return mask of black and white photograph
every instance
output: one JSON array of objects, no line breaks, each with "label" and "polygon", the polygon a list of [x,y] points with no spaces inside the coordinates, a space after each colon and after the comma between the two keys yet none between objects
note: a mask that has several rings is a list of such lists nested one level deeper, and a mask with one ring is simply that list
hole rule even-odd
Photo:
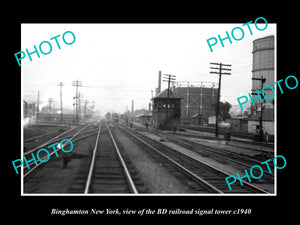
[{"label": "black and white photograph", "polygon": [[275,89],[262,87],[273,85],[276,77],[276,24],[269,23],[261,16],[246,24],[44,24],[21,24],[21,52],[16,55],[16,63],[22,64],[23,152],[23,163],[20,159],[14,163],[15,170],[22,173],[22,191],[23,195],[42,194],[61,194],[92,195],[103,194],[132,195],[276,195],[276,171],[273,164],[283,169],[285,163],[284,158],[276,158],[275,141],[276,114]]}]

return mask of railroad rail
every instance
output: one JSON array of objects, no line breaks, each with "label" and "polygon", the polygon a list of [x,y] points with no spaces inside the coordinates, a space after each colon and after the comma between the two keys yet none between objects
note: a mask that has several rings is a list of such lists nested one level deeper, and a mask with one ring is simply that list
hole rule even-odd
[{"label": "railroad rail", "polygon": [[[135,130],[140,130],[150,132],[154,134],[167,139],[178,145],[206,156],[211,155],[219,160],[220,158],[224,162],[229,163],[239,169],[242,167],[249,170],[252,166],[257,164],[260,165],[260,163],[273,157],[275,153],[270,153],[263,155],[266,157],[260,156],[259,157],[253,156],[249,156],[222,148],[214,146],[208,146],[204,144],[199,141],[193,140],[189,137],[185,135],[183,136],[179,135],[176,133],[163,132],[158,130],[150,129],[146,129],[142,127],[139,127]],[[272,173],[270,174],[267,168],[263,168],[264,172],[264,177],[258,181],[261,183],[263,182],[266,183],[274,183],[274,170],[275,169],[271,168]],[[255,171],[254,169],[253,174],[255,175],[260,173],[260,171]],[[255,149],[255,151],[262,152],[258,149]]]},{"label": "railroad rail", "polygon": [[243,181],[243,187],[236,183],[232,186],[232,191],[229,190],[225,180],[226,176],[227,177],[231,175],[215,167],[204,162],[200,162],[200,161],[188,155],[181,152],[177,151],[158,142],[132,129],[126,129],[120,126],[119,126],[122,130],[132,137],[144,146],[148,151],[153,152],[151,155],[155,157],[159,157],[159,160],[163,162],[165,167],[175,167],[183,173],[186,175],[180,178],[182,180],[189,179],[185,181],[195,192],[202,193],[216,193],[220,194],[225,193],[231,194],[240,193],[253,193],[268,194],[268,192],[247,182]]},{"label": "railroad rail", "polygon": [[[84,189],[84,194],[95,193],[129,193],[138,194],[138,191],[128,168],[122,156],[111,131],[106,120],[102,119],[99,123],[99,128],[95,145],[94,146],[92,157],[88,172],[87,178]],[[100,134],[103,124],[104,122],[106,127],[106,131]]]},{"label": "railroad rail", "polygon": [[[269,146],[274,144],[274,135],[270,135],[269,139],[273,141],[269,143],[253,141],[253,134],[249,133],[241,132],[231,131],[231,134],[234,139],[235,137],[235,141],[240,142],[247,142],[246,140],[252,141],[252,144],[255,144],[265,146]],[[214,133],[215,131],[215,127],[207,127],[191,125],[184,125],[184,124],[180,126],[184,129],[191,130],[193,130],[208,133]],[[219,127],[219,133],[223,136],[226,130],[227,129],[220,128]],[[210,138],[214,138],[216,137],[212,137]]]},{"label": "railroad rail", "polygon": [[[178,144],[178,145],[200,153],[198,152],[215,156],[213,157],[221,158],[223,162],[228,162],[231,164],[236,165],[236,168],[241,168],[241,166],[245,169],[249,169],[254,165],[258,165],[262,164],[260,163],[270,158],[268,158],[251,156],[251,157],[243,154],[231,151],[226,149],[213,146],[208,146],[198,141],[179,137],[176,135],[169,134],[165,136],[174,143]],[[264,180],[268,182],[274,182],[274,171],[273,167],[269,168],[271,169],[272,173],[270,174],[267,168],[263,168],[264,174],[264,176],[260,181]],[[260,172],[256,171],[252,171],[255,175]]]},{"label": "railroad rail", "polygon": [[[86,132],[82,132],[86,129],[92,126],[95,122],[94,121],[83,125],[76,127],[73,128],[64,132],[40,145],[28,151],[27,151],[23,154],[25,157],[31,154],[36,152],[40,149],[54,143],[64,139],[69,138],[73,143],[89,136],[94,135],[95,131],[93,130]],[[24,173],[23,178],[25,178],[41,165],[46,163],[44,163],[39,161],[37,161],[37,165],[35,162],[31,162],[28,164],[30,168],[29,170],[25,164],[22,169],[22,173]],[[54,151],[50,153],[49,152],[49,157],[47,154],[39,158],[44,161],[47,158],[52,156],[52,155],[56,153]],[[66,143],[62,146],[64,147],[70,144],[68,143],[70,142],[64,142]],[[57,150],[58,152],[60,149],[60,145]],[[77,136],[82,135],[81,138]],[[77,137],[77,139],[73,138]]]}]

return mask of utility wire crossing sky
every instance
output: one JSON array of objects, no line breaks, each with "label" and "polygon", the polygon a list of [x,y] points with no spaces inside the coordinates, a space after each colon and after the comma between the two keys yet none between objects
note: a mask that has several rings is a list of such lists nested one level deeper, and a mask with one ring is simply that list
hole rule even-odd
[{"label": "utility wire crossing sky", "polygon": [[[151,98],[151,89],[155,93],[158,81],[158,71],[162,70],[162,74],[170,74],[175,75],[177,81],[189,81],[218,82],[218,75],[210,73],[210,62],[232,64],[231,76],[222,76],[221,101],[227,101],[234,105],[238,104],[236,98],[246,93],[250,92],[252,84],[252,56],[253,40],[274,34],[276,41],[276,24],[268,24],[267,29],[257,32],[254,23],[248,24],[253,31],[252,35],[248,34],[240,41],[231,42],[224,40],[224,47],[218,46],[212,52],[207,44],[207,39],[218,36],[226,37],[226,31],[230,31],[236,26],[242,27],[243,23],[235,24],[214,24],[209,24],[21,24],[21,52],[26,49],[30,52],[34,52],[34,45],[38,47],[41,42],[48,41],[52,44],[51,54],[41,55],[39,59],[35,53],[31,55],[32,61],[25,57],[21,62],[22,86],[22,95],[37,100],[38,89],[40,93],[40,108],[48,104],[48,98],[53,98],[58,107],[60,99],[60,88],[59,83],[63,81],[62,98],[64,108],[72,109],[76,91],[71,82],[78,80],[82,82],[82,86],[78,88],[83,100],[94,101],[95,110],[99,110],[103,114],[108,111],[121,112],[131,108],[131,101],[135,100],[135,109],[147,109]],[[65,45],[58,49],[54,41],[49,39],[67,31],[72,31],[77,38],[72,45]],[[166,83],[162,81],[162,90],[168,87]],[[248,21],[256,19],[251,17]],[[42,50],[47,51],[46,46]]]}]

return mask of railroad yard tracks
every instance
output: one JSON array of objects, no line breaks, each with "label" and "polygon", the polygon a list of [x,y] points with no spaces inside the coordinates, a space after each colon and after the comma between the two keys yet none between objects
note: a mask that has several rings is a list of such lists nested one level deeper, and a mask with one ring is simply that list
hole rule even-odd
[{"label": "railroad yard tracks", "polygon": [[[194,156],[175,149],[152,138],[146,133],[166,138],[174,144],[201,154],[206,154],[221,159],[225,162],[229,162],[230,166],[242,167],[247,167],[257,163],[261,158],[249,157],[219,148],[214,149],[197,142],[184,137],[180,137],[175,134],[160,133],[143,129],[132,129],[102,119],[95,121],[91,121],[83,125],[75,127],[61,133],[42,144],[38,144],[31,149],[24,152],[25,157],[29,156],[40,149],[67,138],[71,140],[76,145],[77,149],[71,153],[66,154],[62,152],[62,162],[69,157],[72,158],[72,166],[68,167],[69,171],[55,163],[42,173],[34,173],[41,164],[36,165],[32,161],[29,163],[30,169],[23,167],[24,176],[24,185],[27,181],[29,193],[35,193],[34,188],[36,183],[41,183],[41,179],[47,180],[45,184],[49,184],[51,179],[44,178],[41,174],[48,176],[49,171],[55,167],[55,174],[66,174],[63,176],[68,177],[68,181],[64,182],[65,189],[58,193],[83,194],[131,194],[148,193],[148,187],[144,183],[145,178],[141,176],[135,166],[131,161],[126,152],[127,146],[114,134],[124,135],[135,143],[142,152],[146,151],[149,156],[166,169],[184,185],[188,188],[186,193],[206,194],[215,193],[220,194],[224,193],[229,194],[234,194],[238,193],[245,194],[268,194],[269,192],[257,186],[244,181],[242,187],[237,181],[229,191],[225,178],[231,175],[205,161],[200,161]],[[273,183],[275,179],[271,176],[263,181]],[[49,156],[40,154],[42,160]],[[51,155],[55,154],[54,150]]]},{"label": "railroad yard tracks", "polygon": [[[67,138],[73,142],[75,142],[92,135],[95,133],[95,129],[92,129],[86,132],[82,132],[85,130],[94,126],[95,122],[89,122],[89,123],[76,127],[73,128],[64,132],[45,142],[44,143],[34,147],[33,149],[25,151],[23,155],[23,156],[27,158],[31,156],[30,155],[34,154],[39,150],[48,146],[51,144],[55,143]],[[29,160],[28,166],[23,165],[23,171],[24,173],[23,178],[25,178],[30,174],[36,169],[43,164],[41,161],[37,162],[31,161]],[[51,157],[54,153],[55,155],[55,151],[48,153],[51,155],[41,154],[39,159],[43,160],[46,158]],[[64,147],[68,145],[70,143],[66,143]],[[60,148],[58,145],[58,150],[60,150]],[[77,137],[77,139],[74,138]]]},{"label": "railroad yard tracks", "polygon": [[[164,132],[156,130],[150,129],[146,129],[139,127],[135,129],[142,132],[149,132],[155,135],[157,135],[175,144],[193,151],[205,157],[210,157],[224,164],[228,164],[235,168],[240,169],[240,168],[249,169],[254,165],[259,164],[264,161],[274,157],[274,152],[267,151],[260,149],[256,148],[252,148],[248,146],[244,146],[241,148],[255,152],[255,154],[249,155],[239,152],[237,152],[223,148],[214,146],[209,146],[205,144],[198,138],[193,135],[191,136],[168,132]],[[274,184],[274,171],[273,167],[269,169],[273,172],[270,174],[267,167],[263,169],[264,177],[257,182],[261,183],[270,184]],[[260,173],[260,171],[255,171],[254,169],[253,174],[255,175]],[[242,147],[234,143],[234,144],[229,145]]]},{"label": "railroad yard tracks", "polygon": [[[192,150],[207,157],[209,155],[218,160],[231,165],[236,168],[240,168],[249,169],[254,165],[259,164],[264,161],[270,158],[274,158],[274,154],[270,153],[258,156],[254,155],[251,156],[244,154],[232,151],[222,148],[214,146],[215,147],[205,145],[198,140],[194,140],[186,137],[181,137],[177,135],[171,134],[166,134],[167,139],[178,145]],[[274,183],[274,170],[272,166],[270,169],[272,174],[269,173],[267,167],[262,169],[265,175],[259,182],[263,182]],[[254,175],[258,174],[260,171],[253,171]],[[260,151],[257,148],[256,151]]]},{"label": "railroad yard tracks", "polygon": [[[114,136],[106,120],[102,119],[99,121],[90,123],[71,129],[44,143],[24,153],[25,157],[41,148],[65,138],[69,138],[75,143],[90,137],[95,139],[90,139],[82,145],[87,149],[84,154],[83,149],[77,149],[76,153],[72,153],[74,158],[75,157],[81,158],[75,166],[80,168],[74,179],[68,185],[69,187],[67,193],[88,194],[99,193],[103,194],[108,193],[131,193],[136,194],[140,192],[147,192],[143,182],[140,178],[138,173],[130,161],[122,152],[119,148]],[[39,182],[39,176],[31,178],[30,174],[38,168],[42,164],[39,164],[36,167],[34,162],[30,162],[30,169],[24,168],[24,182],[35,182]],[[87,154],[88,150],[92,146],[92,152]],[[55,154],[51,151],[51,155]]]},{"label": "railroad yard tracks", "polygon": [[247,182],[243,182],[244,186],[235,183],[232,191],[229,190],[224,179],[229,176],[229,174],[214,167],[206,163],[197,160],[189,156],[164,145],[132,129],[126,129],[120,126],[119,127],[125,132],[129,135],[135,138],[140,144],[144,145],[144,147],[152,157],[156,158],[159,161],[166,167],[173,171],[173,174],[177,177],[182,181],[187,184],[194,193],[261,193],[266,194],[268,192]]}]

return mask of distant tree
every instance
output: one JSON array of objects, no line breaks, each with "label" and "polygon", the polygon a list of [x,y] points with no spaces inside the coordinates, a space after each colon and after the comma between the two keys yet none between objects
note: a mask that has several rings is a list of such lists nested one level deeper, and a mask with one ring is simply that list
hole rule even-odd
[{"label": "distant tree", "polygon": [[[229,113],[230,109],[232,106],[231,104],[225,101],[225,104],[224,102],[220,102],[219,107],[219,116],[223,119],[221,120],[225,120],[232,117],[230,115]],[[216,110],[216,104],[213,104],[214,109]]]},{"label": "distant tree", "polygon": [[251,114],[247,111],[243,111],[242,114],[242,116],[250,117]]}]

